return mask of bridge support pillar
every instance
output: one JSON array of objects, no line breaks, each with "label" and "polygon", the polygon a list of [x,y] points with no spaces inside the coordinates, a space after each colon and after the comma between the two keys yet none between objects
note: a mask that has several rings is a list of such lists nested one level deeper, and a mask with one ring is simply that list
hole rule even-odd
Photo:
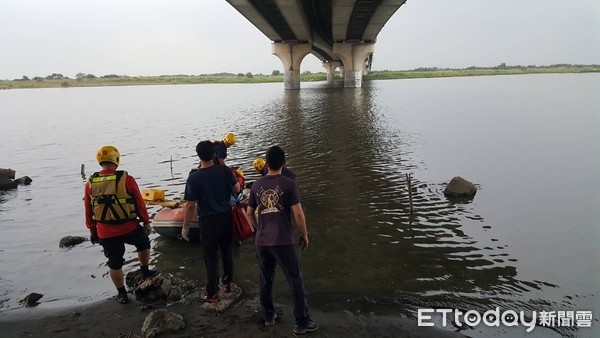
[{"label": "bridge support pillar", "polygon": [[357,87],[355,88],[361,87],[365,61],[374,53],[374,43],[334,43],[333,48],[333,54],[341,60],[344,67],[344,86],[348,88]]},{"label": "bridge support pillar", "polygon": [[326,62],[322,62],[322,66],[325,68],[327,76],[327,83],[329,84],[333,84],[333,81],[336,69],[341,66],[341,62],[339,61],[324,61]]},{"label": "bridge support pillar", "polygon": [[311,45],[307,43],[286,43],[276,42],[272,44],[272,54],[276,55],[282,62],[284,70],[284,89],[300,89],[300,66],[304,57],[312,51]]}]

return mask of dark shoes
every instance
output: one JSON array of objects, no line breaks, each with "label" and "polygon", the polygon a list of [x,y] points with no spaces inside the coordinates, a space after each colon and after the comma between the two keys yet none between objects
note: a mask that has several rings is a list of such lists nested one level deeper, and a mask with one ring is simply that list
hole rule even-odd
[{"label": "dark shoes", "polygon": [[121,304],[127,304],[129,301],[127,294],[128,293],[119,293],[114,297],[117,302]]},{"label": "dark shoes", "polygon": [[265,326],[274,326],[276,323],[275,319],[277,318],[277,313],[275,313],[272,319],[273,320],[265,320],[264,323]]},{"label": "dark shoes", "polygon": [[200,300],[203,302],[211,303],[215,303],[219,301],[218,295],[217,293],[210,295],[205,291],[204,291],[200,297]]},{"label": "dark shoes", "polygon": [[319,324],[312,321],[309,321],[309,322],[301,326],[295,325],[293,331],[294,334],[303,334],[311,332],[313,332],[319,329]]},{"label": "dark shoes", "polygon": [[143,271],[142,269],[142,275],[144,279],[147,279],[156,276],[161,272],[157,270],[151,270]]}]

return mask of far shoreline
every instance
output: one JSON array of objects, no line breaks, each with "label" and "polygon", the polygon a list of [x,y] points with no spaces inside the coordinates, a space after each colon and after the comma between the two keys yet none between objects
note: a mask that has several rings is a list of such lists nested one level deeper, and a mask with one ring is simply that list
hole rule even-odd
[{"label": "far shoreline", "polygon": [[[83,87],[121,86],[195,84],[246,84],[283,82],[285,77],[278,71],[274,71],[271,75],[244,73],[233,74],[227,73],[192,75],[131,76],[111,74],[98,77],[92,74],[77,73],[76,80],[57,73],[49,75],[44,78],[38,77],[31,79],[24,75],[22,79],[8,80],[0,80],[0,90],[5,89],[58,88]],[[379,71],[373,71],[363,77],[364,81],[377,80],[433,78],[507,75],[544,74],[591,73],[600,73],[600,65],[573,65],[565,64],[546,66],[508,66],[502,64],[495,67],[470,67],[462,69],[444,68],[418,68],[413,70],[391,71],[387,70]],[[326,73],[316,73],[304,72],[301,76],[301,82],[309,82],[326,81],[327,77]],[[333,81],[342,81],[338,71]]]}]

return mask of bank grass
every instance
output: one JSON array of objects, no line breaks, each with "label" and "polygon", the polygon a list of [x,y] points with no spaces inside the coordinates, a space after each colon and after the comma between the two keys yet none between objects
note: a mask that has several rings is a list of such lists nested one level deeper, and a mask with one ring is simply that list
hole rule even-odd
[{"label": "bank grass", "polygon": [[[209,84],[243,84],[284,82],[284,75],[242,74],[218,73],[220,74],[190,75],[130,76],[119,76],[115,75],[99,77],[92,76],[76,79],[65,78],[53,79],[44,78],[7,80],[0,80],[0,89],[49,88],[118,86],[145,85]],[[391,71],[373,71],[364,76],[364,80],[408,79],[425,78],[507,75],[554,73],[585,73],[600,72],[600,65],[564,65],[542,66],[505,66],[504,64],[496,67],[471,67],[464,69],[419,68],[413,70]],[[310,73],[306,72],[301,75],[301,82],[325,81],[327,77],[325,73]],[[336,81],[341,79],[336,76]]]},{"label": "bank grass", "polygon": [[600,65],[591,65],[589,66],[548,66],[544,67],[530,66],[524,67],[520,66],[512,67],[498,67],[488,68],[472,67],[464,69],[448,69],[426,68],[404,71],[373,71],[362,78],[366,80],[405,79],[424,78],[458,77],[477,76],[512,75],[537,74],[566,73],[587,73],[600,72]]}]

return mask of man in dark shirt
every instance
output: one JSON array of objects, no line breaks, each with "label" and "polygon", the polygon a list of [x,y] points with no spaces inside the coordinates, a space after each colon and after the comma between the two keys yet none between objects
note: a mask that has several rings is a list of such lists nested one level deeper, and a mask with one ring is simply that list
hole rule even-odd
[{"label": "man in dark shirt", "polygon": [[[259,157],[253,162],[253,166],[261,176],[265,176],[268,172],[268,169],[266,165],[266,161],[263,158]],[[282,168],[282,175],[288,177],[292,179],[295,179],[296,175],[294,172],[284,165]]]},{"label": "man in dark shirt", "polygon": [[200,160],[200,169],[193,171],[187,179],[184,197],[186,201],[184,215],[184,220],[181,234],[184,239],[189,240],[189,224],[197,204],[202,245],[207,277],[206,291],[202,294],[201,299],[207,302],[217,302],[219,289],[218,264],[218,252],[220,248],[222,257],[224,274],[221,280],[226,291],[229,291],[233,280],[233,240],[232,233],[233,229],[230,200],[232,193],[239,193],[241,187],[228,167],[214,164],[214,144],[209,141],[203,141],[197,144],[196,150]]},{"label": "man in dark shirt", "polygon": [[300,248],[305,251],[309,244],[305,218],[300,201],[299,191],[295,181],[282,175],[282,168],[285,162],[285,153],[279,146],[273,146],[266,152],[266,164],[269,170],[267,174],[252,184],[247,213],[252,224],[257,231],[255,241],[260,272],[260,286],[259,293],[262,310],[262,315],[266,326],[275,325],[276,313],[273,304],[273,286],[276,266],[278,263],[285,275],[291,291],[294,305],[295,324],[293,331],[296,335],[318,330],[319,325],[310,319],[300,262],[299,254],[295,246],[294,232],[291,220],[293,214],[300,232]]}]

